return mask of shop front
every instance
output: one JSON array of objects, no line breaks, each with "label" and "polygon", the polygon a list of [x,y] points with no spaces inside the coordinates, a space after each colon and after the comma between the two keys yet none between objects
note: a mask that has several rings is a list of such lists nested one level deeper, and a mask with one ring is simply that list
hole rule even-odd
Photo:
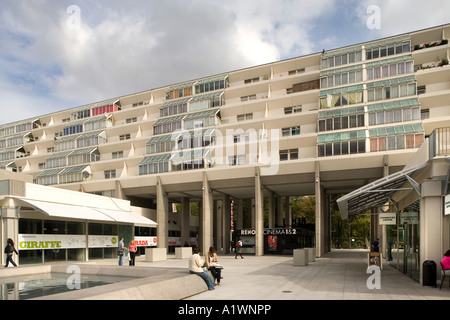
[{"label": "shop front", "polygon": [[[309,248],[315,246],[315,224],[304,224],[300,227],[290,228],[268,228],[264,229],[264,254],[278,254],[282,255],[284,254],[289,255],[293,254],[293,250],[299,248]],[[244,229],[242,230],[236,230],[234,243],[240,239],[242,240],[243,246],[241,252],[244,253],[255,254],[255,241],[256,229]]]},{"label": "shop front", "polygon": [[396,213],[394,213],[394,219],[389,223],[383,223],[380,218],[380,225],[386,225],[386,248],[383,250],[387,263],[417,281],[421,280],[420,279],[420,201],[416,201],[415,203]]},{"label": "shop front", "polygon": [[[156,237],[152,236],[155,232],[156,222],[136,212],[139,208],[131,207],[129,201],[89,194],[24,183],[20,195],[11,194],[14,188],[3,188],[8,191],[0,195],[0,226],[2,230],[1,242],[3,247],[8,238],[12,238],[19,253],[17,262],[22,265],[75,261],[85,261],[97,259],[111,259],[117,257],[119,240],[123,237],[125,247],[138,235],[139,247],[156,246]],[[4,179],[3,184],[12,185],[15,183]],[[6,258],[2,254],[2,261]]]}]

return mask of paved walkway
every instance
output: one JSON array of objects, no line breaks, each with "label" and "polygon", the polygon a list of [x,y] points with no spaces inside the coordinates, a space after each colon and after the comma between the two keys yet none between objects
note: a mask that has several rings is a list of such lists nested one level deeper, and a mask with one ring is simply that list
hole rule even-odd
[{"label": "paved walkway", "polygon": [[[367,252],[343,250],[329,253],[303,267],[293,265],[293,256],[274,256],[268,255],[260,257],[251,256],[235,259],[234,255],[223,255],[218,257],[224,267],[222,284],[212,291],[206,291],[185,300],[349,300],[450,300],[450,289],[447,280],[441,289],[422,285],[385,263],[381,275],[381,289],[367,289],[367,281],[371,274],[367,274]],[[136,265],[150,267],[188,267],[188,261],[176,259],[170,255],[166,261],[154,262],[137,261]]]}]

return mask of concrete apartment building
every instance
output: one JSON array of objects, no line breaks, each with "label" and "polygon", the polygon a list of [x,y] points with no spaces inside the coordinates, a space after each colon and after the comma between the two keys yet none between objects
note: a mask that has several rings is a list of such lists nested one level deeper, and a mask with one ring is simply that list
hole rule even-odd
[{"label": "concrete apartment building", "polygon": [[[141,92],[0,126],[0,168],[32,175],[33,183],[129,200],[133,205],[154,210],[150,217],[158,223],[157,231],[158,247],[167,248],[171,230],[184,242],[196,234],[203,253],[212,245],[225,251],[229,250],[231,199],[236,219],[234,228],[255,230],[254,254],[263,255],[264,228],[291,227],[290,209],[283,207],[283,200],[293,196],[314,195],[316,199],[315,245],[317,257],[331,249],[329,203],[331,194],[346,194],[388,175],[401,171],[436,128],[450,128],[450,85],[449,48],[450,24],[410,33],[234,71]],[[241,221],[242,200],[249,200],[252,211],[250,221]],[[200,217],[189,216],[189,202],[199,201]],[[269,198],[269,222],[265,227],[263,218],[264,198]],[[182,213],[172,213],[172,203],[181,203]]]}]

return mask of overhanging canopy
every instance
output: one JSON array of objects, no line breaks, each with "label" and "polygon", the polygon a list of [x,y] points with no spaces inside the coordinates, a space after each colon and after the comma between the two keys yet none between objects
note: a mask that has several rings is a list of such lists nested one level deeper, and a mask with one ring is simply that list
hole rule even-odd
[{"label": "overhanging canopy", "polygon": [[[420,165],[400,171],[382,178],[376,181],[366,185],[338,199],[337,201],[343,220],[372,208],[381,206],[388,202],[396,192],[404,190],[409,190],[413,188],[419,191],[416,183],[409,177],[412,173],[427,166],[427,162]],[[404,186],[408,182],[411,187],[405,188]]]},{"label": "overhanging canopy", "polygon": [[132,224],[142,226],[147,226],[156,227],[157,223],[145,217],[135,214],[130,211],[105,209],[75,205],[58,203],[20,198],[15,198],[18,200],[51,217],[85,220],[90,221],[96,221],[111,222]]}]

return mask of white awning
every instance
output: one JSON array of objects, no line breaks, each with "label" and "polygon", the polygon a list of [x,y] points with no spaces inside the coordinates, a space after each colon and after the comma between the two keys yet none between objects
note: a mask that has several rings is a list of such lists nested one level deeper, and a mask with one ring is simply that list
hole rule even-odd
[{"label": "white awning", "polygon": [[392,201],[392,196],[398,191],[415,189],[418,193],[420,188],[410,176],[414,172],[427,166],[428,162],[414,167],[406,169],[382,178],[364,186],[338,199],[337,202],[341,215],[342,219],[346,219],[350,216],[356,215],[372,208],[380,207],[389,201]]},{"label": "white awning", "polygon": [[140,226],[149,226],[156,227],[157,223],[149,219],[131,212],[132,211],[106,209],[89,207],[78,205],[65,204],[59,203],[19,198],[14,198],[29,206],[47,215],[52,217],[81,220],[90,221],[99,221],[132,224]]}]

